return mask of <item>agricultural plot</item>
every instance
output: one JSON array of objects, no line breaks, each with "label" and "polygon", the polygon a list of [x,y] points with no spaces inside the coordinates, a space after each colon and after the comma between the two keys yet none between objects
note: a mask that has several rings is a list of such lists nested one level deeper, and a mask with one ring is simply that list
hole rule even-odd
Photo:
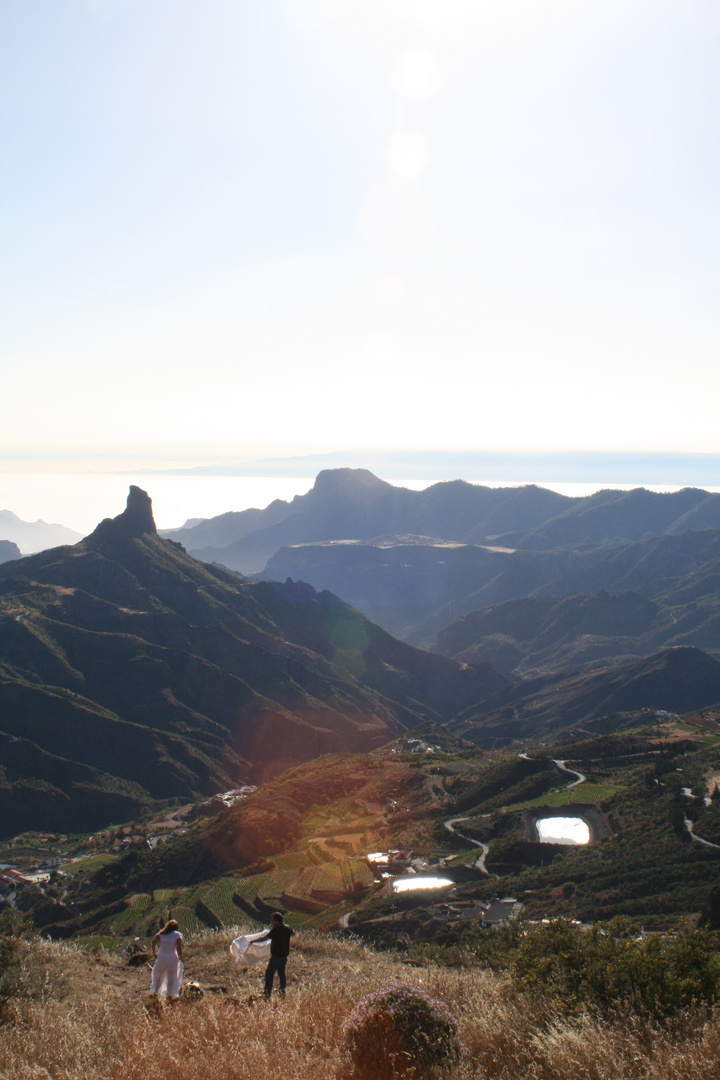
[{"label": "agricultural plot", "polygon": [[116,916],[112,920],[114,932],[119,935],[123,935],[131,931],[151,905],[151,901],[149,895],[145,894],[141,894],[133,897],[130,903],[125,910]]},{"label": "agricultural plot", "polygon": [[66,864],[62,868],[63,872],[72,876],[85,876],[116,860],[117,856],[105,853],[101,853]]},{"label": "agricultural plot", "polygon": [[301,852],[295,852],[274,856],[273,859],[276,869],[280,870],[293,869],[301,869],[305,867],[310,863],[316,864],[311,851]]},{"label": "agricultural plot", "polygon": [[198,933],[203,930],[207,929],[207,925],[199,919],[194,910],[183,906],[177,906],[170,909],[170,918],[175,919],[178,923],[182,934],[191,934]]},{"label": "agricultural plot", "polygon": [[[248,916],[240,910],[233,900],[233,896],[237,892],[243,895],[238,888],[243,879],[232,877],[221,879],[205,892],[203,901],[225,926],[232,926],[243,920],[247,920]],[[245,899],[251,900],[255,894]]]},{"label": "agricultural plot", "polygon": [[609,783],[602,784],[587,782],[570,791],[571,798],[569,803],[599,803],[615,795],[620,789],[618,785]]},{"label": "agricultural plot", "polygon": [[552,807],[593,803],[598,804],[616,794],[620,789],[619,785],[609,783],[601,784],[586,782],[573,789],[548,792],[538,798],[519,803],[513,804],[505,808],[508,811],[514,811],[545,806]]},{"label": "agricultural plot", "polygon": [[[276,867],[272,871],[247,877],[228,876],[211,883],[176,889],[168,888],[155,890],[153,894],[139,892],[130,898],[126,908],[112,919],[112,932],[119,936],[152,937],[168,917],[176,919],[183,933],[196,933],[208,927],[229,928],[242,923],[250,925],[253,921],[251,913],[242,909],[234,900],[235,894],[254,906],[257,897],[269,907],[280,906],[280,898],[285,894],[318,902],[312,891],[340,894],[350,893],[358,886],[370,887],[374,882],[374,874],[363,858],[345,859],[322,864],[308,863],[307,855],[295,852],[278,858]],[[348,899],[329,904],[314,914],[292,910],[292,923],[296,928],[311,927],[319,928],[335,925],[339,916],[352,907],[352,901]],[[264,926],[266,921],[261,914],[255,922],[256,927]],[[326,900],[335,901],[336,897],[328,896]]]},{"label": "agricultural plot", "polygon": [[[187,889],[157,889],[154,893],[154,902],[147,893],[140,893],[132,898],[131,905],[111,920],[114,932],[132,934],[138,937],[150,937],[158,931],[166,919],[177,919],[182,930],[182,920],[171,913],[179,911],[189,930],[205,930],[204,924],[199,921],[191,908],[186,907],[184,902]],[[186,916],[187,911],[193,916],[194,922]]]},{"label": "agricultural plot", "polygon": [[156,889],[153,894],[155,902],[165,902],[171,899],[177,895],[179,891],[185,891],[169,888],[164,889]]}]

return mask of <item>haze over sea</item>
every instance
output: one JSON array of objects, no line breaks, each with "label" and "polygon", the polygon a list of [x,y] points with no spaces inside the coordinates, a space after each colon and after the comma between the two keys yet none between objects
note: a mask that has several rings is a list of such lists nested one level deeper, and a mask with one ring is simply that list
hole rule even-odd
[{"label": "haze over sea", "polygon": [[[0,476],[0,509],[10,510],[25,521],[41,520],[64,525],[86,535],[105,517],[115,517],[124,508],[129,486],[135,484],[148,491],[152,499],[155,518],[159,529],[177,528],[191,518],[210,517],[230,511],[239,511],[252,507],[263,508],[276,499],[289,500],[308,491],[313,486],[317,469],[306,476],[260,476],[151,473],[141,470],[122,472],[6,472]],[[697,486],[711,492],[720,492],[720,487],[703,484],[661,484],[649,482],[606,482],[601,479],[581,481],[539,481],[520,476],[516,479],[472,478],[471,482],[492,487],[511,486],[533,483],[569,496],[582,497],[603,489],[627,490],[642,486],[654,491],[667,492],[680,490],[684,486]],[[451,472],[444,477],[395,477],[379,474],[394,485],[421,490],[442,479],[465,478],[459,473]]]}]

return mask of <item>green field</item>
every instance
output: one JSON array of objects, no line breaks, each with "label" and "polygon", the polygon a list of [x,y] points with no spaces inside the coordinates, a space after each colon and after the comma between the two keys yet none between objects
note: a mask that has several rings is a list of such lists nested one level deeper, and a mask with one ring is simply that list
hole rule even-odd
[{"label": "green field", "polygon": [[94,872],[104,866],[116,860],[117,856],[109,854],[97,854],[66,865],[61,868],[64,873],[74,876],[83,876]]},{"label": "green field", "polygon": [[[134,893],[123,911],[107,921],[113,933],[119,936],[151,937],[168,917],[176,919],[183,933],[198,932],[213,924],[213,918],[225,928],[253,924],[252,916],[240,908],[233,898],[236,894],[252,904],[258,897],[270,905],[287,891],[299,896],[311,896],[312,890],[351,891],[358,885],[370,887],[375,877],[366,862],[360,859],[346,859],[331,864],[307,865],[307,861],[295,853],[277,860],[282,865],[269,872],[245,877],[234,875],[188,888],[158,889],[152,893]],[[290,917],[293,926],[320,928],[335,925],[341,915],[352,908],[353,901],[349,899],[330,905],[317,915],[292,910]],[[256,927],[265,926],[264,920],[256,919]]]},{"label": "green field", "polygon": [[524,802],[513,804],[505,808],[508,811],[515,811],[543,806],[554,807],[576,804],[584,804],[588,803],[599,804],[615,795],[621,788],[615,784],[602,784],[586,782],[573,789],[549,792],[535,799]]}]

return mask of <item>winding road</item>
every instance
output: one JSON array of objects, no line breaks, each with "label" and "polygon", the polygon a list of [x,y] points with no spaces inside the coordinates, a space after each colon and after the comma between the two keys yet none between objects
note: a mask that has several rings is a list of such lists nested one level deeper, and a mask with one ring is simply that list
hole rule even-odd
[{"label": "winding road", "polygon": [[568,784],[566,788],[568,790],[572,789],[585,782],[587,778],[585,775],[577,771],[566,767],[565,763],[565,759],[553,759],[555,765],[562,771],[575,776],[579,778],[578,779]]},{"label": "winding road", "polygon": [[[485,865],[485,859],[489,851],[488,845],[467,836],[457,831],[454,827],[457,823],[469,820],[472,820],[468,817],[457,817],[446,820],[444,823],[445,828],[450,832],[467,841],[473,845],[481,848],[481,853],[473,865],[483,873],[490,875]],[[486,817],[491,815],[482,815]]]},{"label": "winding road", "polygon": [[720,850],[720,845],[715,844],[700,837],[695,834],[693,822],[689,819],[685,817],[684,821],[685,827],[690,835],[691,839],[692,840],[710,847],[716,849]]}]

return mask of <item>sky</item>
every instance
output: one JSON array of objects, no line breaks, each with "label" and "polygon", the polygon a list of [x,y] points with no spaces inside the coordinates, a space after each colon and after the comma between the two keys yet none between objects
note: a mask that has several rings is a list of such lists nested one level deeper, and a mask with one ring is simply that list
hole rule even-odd
[{"label": "sky", "polygon": [[720,452],[718,342],[720,5],[711,0],[0,0],[0,364],[4,405],[0,441],[1,468],[77,460],[165,465],[369,450]]}]

